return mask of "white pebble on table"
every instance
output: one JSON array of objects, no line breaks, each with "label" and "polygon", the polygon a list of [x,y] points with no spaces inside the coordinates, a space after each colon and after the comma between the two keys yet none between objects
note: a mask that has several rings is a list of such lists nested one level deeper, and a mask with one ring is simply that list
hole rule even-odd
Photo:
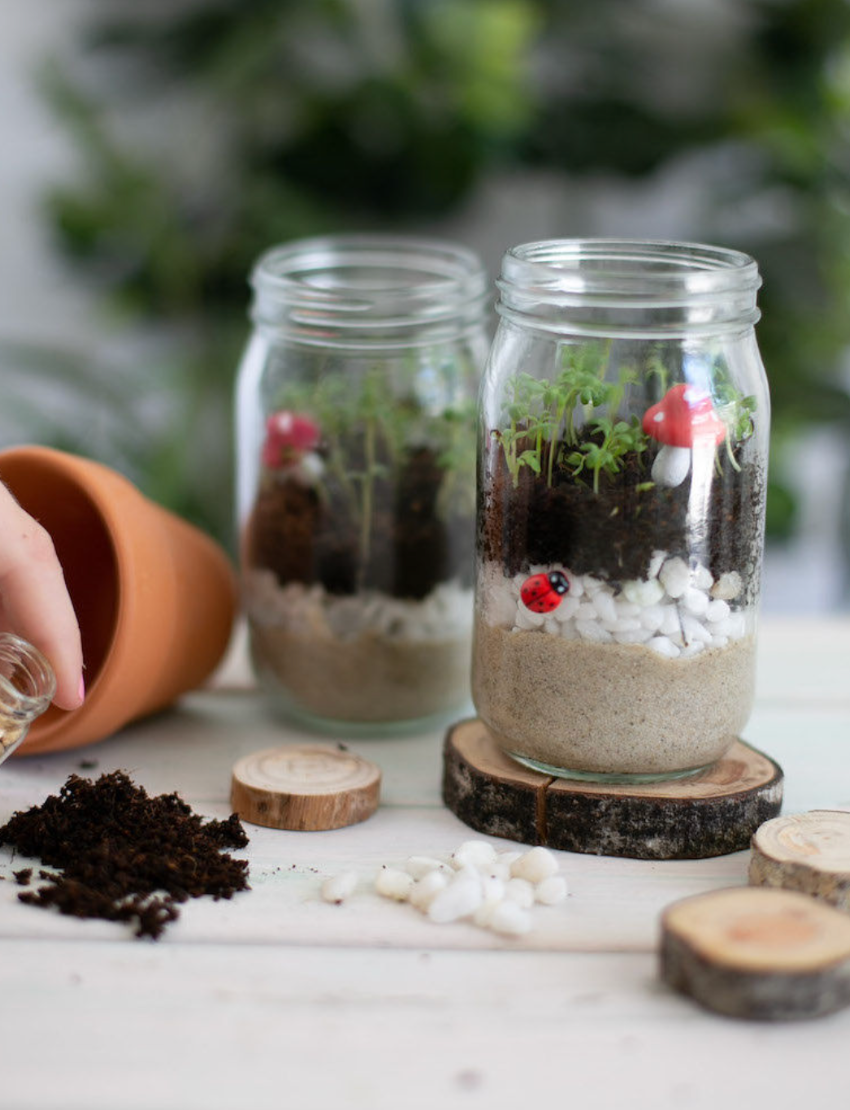
[{"label": "white pebble on table", "polygon": [[429,919],[436,924],[447,924],[473,914],[483,901],[482,887],[480,881],[476,881],[465,875],[456,878],[436,894],[429,904],[427,911]]},{"label": "white pebble on table", "polygon": [[382,896],[398,901],[406,901],[409,897],[414,885],[415,880],[408,872],[393,868],[382,868],[375,879],[375,889]]},{"label": "white pebble on table", "polygon": [[511,867],[514,861],[523,854],[519,852],[504,852],[499,853],[495,861],[488,870],[488,873],[494,877],[506,881],[511,877]]},{"label": "white pebble on table", "polygon": [[448,885],[448,879],[443,872],[434,870],[425,875],[422,879],[414,883],[409,895],[409,900],[412,906],[426,913],[431,902],[438,893]]},{"label": "white pebble on table", "polygon": [[536,883],[557,873],[558,869],[558,861],[551,851],[543,847],[534,847],[511,863],[511,873],[513,877],[525,879],[532,883]]},{"label": "white pebble on table", "polygon": [[441,860],[435,858],[424,856],[412,856],[407,861],[405,865],[405,870],[414,880],[419,880],[432,871],[447,871],[451,869]]},{"label": "white pebble on table", "polygon": [[514,902],[504,901],[494,908],[489,920],[489,927],[496,933],[509,936],[520,936],[528,933],[532,927],[532,920],[530,914]]},{"label": "white pebble on table", "polygon": [[482,878],[481,888],[483,904],[487,904],[494,905],[503,900],[505,896],[506,884],[505,880],[496,876],[488,875]]},{"label": "white pebble on table", "polygon": [[359,878],[355,872],[347,871],[331,877],[323,882],[321,888],[321,896],[324,901],[329,903],[340,904],[353,894]]},{"label": "white pebble on table", "polygon": [[505,899],[515,903],[524,909],[528,909],[534,904],[535,898],[534,886],[527,879],[517,878],[512,878],[505,884],[504,895]]},{"label": "white pebble on table", "polygon": [[469,840],[460,845],[451,856],[450,863],[458,870],[466,866],[481,867],[486,867],[495,862],[497,855],[496,849],[489,842],[478,840]]}]

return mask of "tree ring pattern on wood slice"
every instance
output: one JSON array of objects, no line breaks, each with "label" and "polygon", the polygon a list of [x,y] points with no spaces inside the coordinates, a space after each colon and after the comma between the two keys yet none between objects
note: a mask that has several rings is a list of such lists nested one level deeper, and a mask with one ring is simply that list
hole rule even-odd
[{"label": "tree ring pattern on wood slice", "polygon": [[268,827],[304,831],[340,828],[366,819],[376,810],[379,799],[381,771],[376,765],[349,751],[315,745],[295,745],[254,752],[239,760],[232,770],[231,805],[241,819]]},{"label": "tree ring pattern on wood slice", "polygon": [[523,842],[583,853],[646,859],[708,858],[748,848],[754,830],[780,812],[783,789],[783,771],[773,760],[738,740],[715,766],[689,779],[637,785],[612,785],[559,779],[521,767],[500,749],[478,718],[459,722],[449,730],[444,745],[443,798],[448,808],[465,823],[480,832]]},{"label": "tree ring pattern on wood slice", "polygon": [[661,922],[660,973],[664,981],[709,1009],[728,1016],[758,1020],[781,1021],[807,1019],[826,1015],[850,1005],[850,919],[833,908],[796,892],[764,888],[743,887],[715,891],[679,901],[666,909]]},{"label": "tree ring pattern on wood slice", "polygon": [[846,912],[850,912],[850,812],[842,810],[813,810],[809,812],[778,817],[762,825],[753,835],[749,880],[751,884],[795,890],[822,900]]}]

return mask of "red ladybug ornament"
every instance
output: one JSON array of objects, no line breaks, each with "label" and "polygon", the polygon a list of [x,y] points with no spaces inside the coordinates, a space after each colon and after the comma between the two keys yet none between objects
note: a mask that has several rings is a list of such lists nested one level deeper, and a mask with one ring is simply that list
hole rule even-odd
[{"label": "red ladybug ornament", "polygon": [[540,573],[532,576],[525,580],[521,587],[521,599],[526,608],[537,613],[550,613],[558,607],[569,589],[569,582],[566,576],[560,571],[554,571],[547,573]]}]

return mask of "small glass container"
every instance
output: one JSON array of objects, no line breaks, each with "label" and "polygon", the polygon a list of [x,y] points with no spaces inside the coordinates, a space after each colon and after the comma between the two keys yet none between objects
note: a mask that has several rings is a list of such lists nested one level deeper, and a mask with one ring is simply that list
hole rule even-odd
[{"label": "small glass container", "polygon": [[0,764],[24,741],[32,722],[47,710],[55,694],[56,686],[55,676],[50,664],[41,652],[32,645],[11,633],[1,633],[0,638]]},{"label": "small glass container", "polygon": [[487,349],[488,281],[478,258],[452,244],[374,236],[343,236],[299,241],[273,249],[260,258],[252,274],[254,330],[240,367],[237,395],[238,502],[243,596],[248,618],[252,659],[260,682],[286,714],[327,732],[361,726],[370,732],[415,726],[458,707],[469,698],[474,561],[476,400]]},{"label": "small glass container", "polygon": [[533,769],[568,778],[618,782],[645,782],[690,775],[714,763],[731,746],[749,717],[754,691],[756,621],[762,562],[770,400],[754,333],[759,274],[754,260],[734,251],[687,243],[582,240],[540,242],[517,247],[505,254],[500,282],[500,323],[484,379],[481,407],[473,697],[478,713],[503,750]]}]

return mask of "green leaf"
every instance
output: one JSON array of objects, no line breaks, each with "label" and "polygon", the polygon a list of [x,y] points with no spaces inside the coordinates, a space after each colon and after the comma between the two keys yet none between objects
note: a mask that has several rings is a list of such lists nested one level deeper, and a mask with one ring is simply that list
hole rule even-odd
[{"label": "green leaf", "polygon": [[541,473],[541,464],[539,456],[532,450],[525,450],[519,457],[518,461],[533,470],[535,474]]}]

